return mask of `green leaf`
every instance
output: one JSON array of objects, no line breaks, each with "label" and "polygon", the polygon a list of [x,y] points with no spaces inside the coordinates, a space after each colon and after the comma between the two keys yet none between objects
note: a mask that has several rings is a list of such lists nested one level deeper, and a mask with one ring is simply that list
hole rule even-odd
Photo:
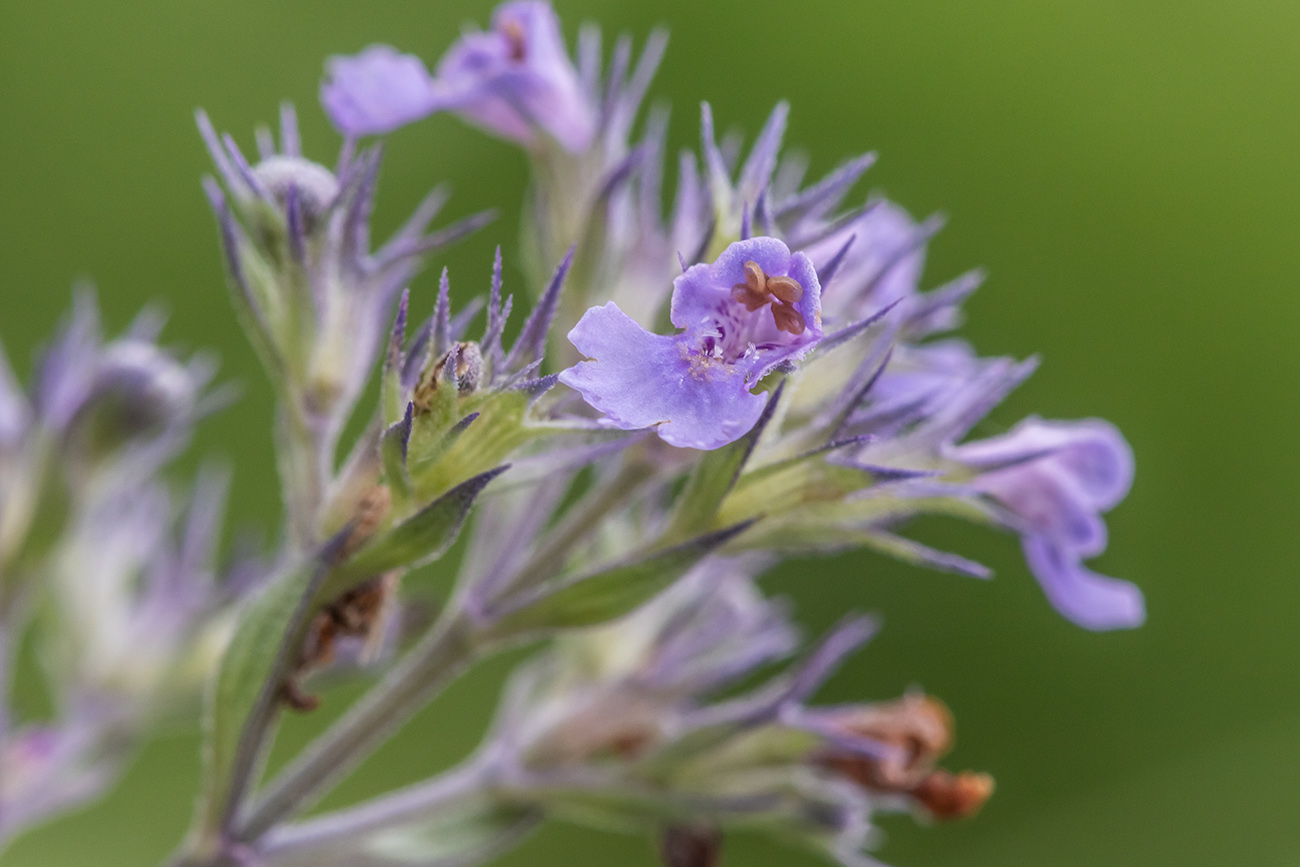
[{"label": "green leaf", "polygon": [[402,416],[404,403],[401,377],[404,359],[403,346],[405,337],[409,300],[409,288],[402,292],[392,327],[381,373],[381,392],[380,405],[384,423],[390,425],[400,420]]},{"label": "green leaf", "polygon": [[751,527],[755,521],[747,521],[723,530],[707,534],[671,548],[658,550],[632,562],[625,562],[577,579],[556,589],[543,591],[531,600],[518,605],[501,619],[495,630],[503,636],[543,629],[557,629],[592,626],[627,614],[666,588],[707,555]]},{"label": "green leaf", "polygon": [[412,424],[414,405],[408,401],[403,417],[385,430],[381,438],[381,456],[386,478],[397,501],[405,503],[411,492],[411,482],[406,466],[407,450]]},{"label": "green leaf", "polygon": [[462,483],[364,547],[346,562],[334,569],[320,595],[327,598],[333,593],[340,592],[362,581],[396,568],[413,568],[440,556],[454,543],[473,503],[485,486],[509,467],[505,465],[476,476]]},{"label": "green leaf", "polygon": [[673,523],[666,537],[674,541],[688,538],[702,529],[713,526],[722,502],[735,486],[758,441],[773,415],[785,385],[783,380],[771,394],[761,415],[754,427],[743,437],[725,446],[705,453],[698,462],[679,498]]},{"label": "green leaf", "polygon": [[800,513],[811,505],[837,502],[869,486],[874,476],[864,468],[833,463],[825,459],[825,449],[839,447],[836,443],[826,447],[746,472],[727,495],[718,510],[720,521],[732,523],[760,513],[774,517],[788,513]]},{"label": "green leaf", "polygon": [[[498,391],[469,395],[450,408],[456,412],[436,420],[433,411],[427,416],[416,416],[409,447],[408,466],[417,496],[427,497],[444,490],[470,473],[480,472],[498,464],[523,443],[547,431],[527,423],[528,396],[518,391]],[[468,429],[473,433],[465,437],[467,420],[471,415],[476,419]]]},{"label": "green leaf", "polygon": [[317,557],[277,576],[241,612],[237,627],[217,669],[206,712],[205,741],[205,779],[201,804],[200,835],[209,836],[220,831],[251,781],[262,748],[265,731],[276,709],[276,696],[293,661],[318,588],[322,584],[349,531],[345,530]]}]

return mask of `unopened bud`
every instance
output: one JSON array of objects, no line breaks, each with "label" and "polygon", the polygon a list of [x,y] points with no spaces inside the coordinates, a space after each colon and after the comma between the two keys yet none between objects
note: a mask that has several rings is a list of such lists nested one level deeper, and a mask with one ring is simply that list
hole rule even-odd
[{"label": "unopened bud", "polygon": [[416,413],[427,413],[432,406],[435,393],[442,382],[447,364],[452,363],[456,381],[456,389],[459,394],[470,394],[476,391],[481,383],[484,370],[484,363],[481,350],[477,342],[461,342],[424,371],[416,385],[413,398]]},{"label": "unopened bud", "polygon": [[286,207],[290,189],[296,189],[306,228],[310,231],[314,223],[333,203],[339,192],[339,184],[334,175],[325,167],[299,157],[275,155],[267,158],[254,167],[253,173],[274,197],[282,207]]},{"label": "unopened bud", "polygon": [[183,366],[153,345],[144,341],[129,340],[110,344],[99,361],[89,393],[69,425],[69,437],[91,457],[101,457],[133,442],[141,442],[160,436],[175,420],[188,418],[192,414],[196,395],[192,380]]},{"label": "unopened bud", "polygon": [[476,391],[481,382],[483,371],[483,358],[478,342],[459,343],[455,351],[455,368],[458,391],[463,394],[468,394]]}]

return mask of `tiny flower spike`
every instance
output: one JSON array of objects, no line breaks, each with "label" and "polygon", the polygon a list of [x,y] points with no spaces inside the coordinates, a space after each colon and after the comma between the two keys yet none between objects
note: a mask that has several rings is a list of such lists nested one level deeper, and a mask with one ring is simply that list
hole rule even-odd
[{"label": "tiny flower spike", "polygon": [[[231,136],[218,137],[206,115],[199,112],[197,122],[225,188],[211,177],[203,182],[220,227],[232,298],[245,330],[277,388],[280,433],[284,447],[279,464],[288,502],[291,537],[302,552],[320,543],[326,536],[321,522],[338,439],[373,368],[399,293],[423,265],[424,259],[492,219],[483,213],[428,235],[426,229],[445,203],[444,192],[435,189],[387,244],[371,252],[369,222],[379,174],[378,148],[352,155],[346,146],[338,174],[302,156],[295,112],[288,104],[282,109],[280,150],[275,151],[269,131],[260,137],[268,143],[260,163],[250,166]],[[400,99],[401,82],[382,86],[361,66],[379,56],[382,68],[408,70],[410,64],[372,48],[368,60],[337,64],[352,84],[364,84],[368,94],[395,94],[390,102],[337,100],[381,119]]]},{"label": "tiny flower spike", "polygon": [[570,333],[569,340],[589,360],[561,373],[559,381],[579,391],[591,406],[604,414],[603,422],[625,430],[653,426],[665,442],[682,448],[713,449],[734,441],[751,430],[766,404],[766,397],[751,392],[776,365],[799,358],[821,339],[820,286],[810,260],[774,238],[756,238],[731,244],[712,265],[694,265],[675,280],[670,321],[684,331],[670,338],[646,332],[611,302],[588,311]]},{"label": "tiny flower spike", "polygon": [[[847,867],[872,867],[878,815],[907,810],[923,821],[972,818],[994,791],[991,775],[944,768],[956,725],[946,705],[925,693],[819,705],[816,691],[880,626],[850,612],[819,641],[807,642],[788,602],[767,596],[760,579],[785,558],[871,548],[919,565],[987,579],[988,568],[904,536],[904,523],[918,515],[954,516],[1016,533],[1045,596],[1069,620],[1091,630],[1137,627],[1146,616],[1140,590],[1082,566],[1107,547],[1103,515],[1127,495],[1135,465],[1124,437],[1108,422],[1024,420],[1000,437],[971,435],[1037,362],[986,356],[952,335],[979,272],[923,289],[926,248],[939,226],[881,198],[844,204],[876,157],[864,153],[807,186],[804,159],[780,152],[790,106],[777,104],[746,155],[735,132],[718,138],[712,106],[701,106],[699,152],[680,155],[672,207],[663,209],[667,110],[640,111],[667,42],[654,32],[636,57],[630,36],[603,53],[599,29],[583,27],[572,62],[550,4],[519,0],[498,7],[490,30],[462,35],[430,74],[421,59],[382,45],[329,60],[320,102],[346,141],[333,168],[305,158],[293,108],[282,108],[279,135],[259,128],[255,161],[198,115],[216,174],[203,182],[217,220],[233,307],[272,384],[284,527],[272,549],[217,568],[226,474],[205,469],[186,487],[167,468],[220,398],[207,357],[181,358],[158,344],[159,316],[145,312],[117,338],[103,339],[94,298],[82,293],[23,388],[0,352],[0,843],[106,791],[155,727],[203,713],[203,777],[192,827],[168,867],[394,867],[487,864],[545,821],[572,821],[644,834],[668,867],[717,867],[733,828],[798,842]],[[525,149],[533,174],[517,260],[526,279],[508,295],[500,249],[485,293],[454,310],[450,274],[426,288],[413,283],[427,256],[487,222],[484,214],[430,233],[446,197],[436,188],[386,244],[370,249],[380,149],[356,144],[443,109]],[[323,814],[312,808],[466,670],[503,649],[526,651],[478,748],[453,769]],[[264,780],[265,759],[284,712],[308,713],[329,706],[321,734]],[[52,709],[33,714],[10,698],[13,672],[41,678]],[[345,677],[369,683],[350,708],[332,685]],[[516,331],[509,322],[513,306],[532,306]],[[417,591],[408,574],[438,564]],[[31,648],[42,666],[14,665]]]}]

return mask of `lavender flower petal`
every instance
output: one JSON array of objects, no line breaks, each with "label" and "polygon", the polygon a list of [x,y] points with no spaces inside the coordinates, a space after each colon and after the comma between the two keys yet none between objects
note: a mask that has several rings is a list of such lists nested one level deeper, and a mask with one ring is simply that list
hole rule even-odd
[{"label": "lavender flower petal", "polygon": [[595,110],[566,51],[556,15],[549,4],[535,0],[517,0],[497,7],[491,31],[464,35],[438,63],[435,87],[439,99],[467,120],[499,136],[529,146],[537,145],[539,130],[557,141],[568,151],[578,153],[587,150],[596,131]]},{"label": "lavender flower petal", "polygon": [[321,88],[320,100],[332,123],[345,135],[351,137],[386,133],[430,114],[439,107],[432,79],[421,60],[411,54],[402,54],[390,46],[374,45],[353,56],[335,56],[328,61],[328,78]]},{"label": "lavender flower petal", "polygon": [[680,339],[648,333],[612,303],[589,310],[569,334],[570,340],[589,360],[559,374],[561,382],[579,391],[590,405],[604,414],[607,423],[617,428],[633,429],[658,425],[658,435],[672,446],[712,450],[743,436],[757,420],[767,400],[748,391],[744,371],[735,365],[711,364],[689,353]]},{"label": "lavender flower petal", "polygon": [[1142,591],[1129,582],[1095,573],[1082,566],[1078,560],[1048,537],[1032,536],[1024,538],[1022,545],[1027,563],[1053,605],[1060,613],[1079,626],[1096,631],[1138,627],[1145,621],[1145,606]]}]

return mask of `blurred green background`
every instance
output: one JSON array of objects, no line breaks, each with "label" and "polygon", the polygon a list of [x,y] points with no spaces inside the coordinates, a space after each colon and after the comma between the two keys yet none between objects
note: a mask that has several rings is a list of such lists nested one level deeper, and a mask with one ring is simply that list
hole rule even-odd
[{"label": "blurred green background", "polygon": [[[999,791],[976,822],[924,829],[905,816],[887,821],[882,857],[895,865],[1292,865],[1300,862],[1300,696],[1299,659],[1300,309],[1300,6],[1275,0],[1230,4],[1205,0],[1029,0],[832,2],[559,0],[568,36],[588,17],[642,38],[655,23],[670,25],[673,42],[653,95],[672,102],[676,143],[694,141],[698,100],[710,99],[722,125],[754,133],[777,98],[794,103],[789,140],[807,148],[817,172],[867,147],[882,154],[867,183],[920,215],[942,209],[952,220],[930,249],[929,285],[981,264],[992,278],[969,304],[967,334],[984,354],[1044,355],[1045,365],[984,427],[995,433],[1030,412],[1062,418],[1102,415],[1122,427],[1138,455],[1137,485],[1110,520],[1112,546],[1096,567],[1139,582],[1148,595],[1149,623],[1136,633],[1089,635],[1054,614],[1026,571],[1014,540],[943,521],[917,531],[998,569],[991,584],[921,571],[863,554],[785,567],[767,583],[794,596],[806,622],[819,629],[850,607],[883,612],[885,631],[823,691],[827,701],[890,696],[915,683],[944,698],[958,715],[959,746],[949,765],[992,771]],[[220,350],[225,377],[245,384],[242,401],[207,424],[198,445],[237,462],[233,509],[240,522],[272,526],[278,513],[266,387],[228,307],[211,219],[197,182],[208,166],[190,115],[200,105],[250,149],[253,124],[274,118],[281,97],[299,103],[309,154],[329,163],[337,147],[314,98],[324,57],[383,40],[435,60],[466,20],[487,21],[489,2],[5,0],[0,9],[0,334],[20,369],[67,305],[73,280],[94,278],[114,329],[151,298],[171,308],[170,341]],[[485,287],[492,245],[513,253],[525,164],[514,150],[442,116],[391,136],[380,192],[379,229],[393,227],[433,182],[453,180],[455,215],[497,204],[508,216],[444,258],[462,298]],[[197,734],[182,729],[155,740],[111,799],[34,834],[2,856],[13,867],[154,864],[184,832],[197,772]],[[431,771],[467,751],[491,706],[504,659],[442,699],[331,800],[334,804]],[[504,865],[652,865],[648,841],[551,826],[503,861]],[[726,865],[815,865],[815,858],[743,836],[730,842]],[[293,720],[282,739],[282,754],[318,723]],[[434,284],[426,274],[414,288],[428,306]]]}]

